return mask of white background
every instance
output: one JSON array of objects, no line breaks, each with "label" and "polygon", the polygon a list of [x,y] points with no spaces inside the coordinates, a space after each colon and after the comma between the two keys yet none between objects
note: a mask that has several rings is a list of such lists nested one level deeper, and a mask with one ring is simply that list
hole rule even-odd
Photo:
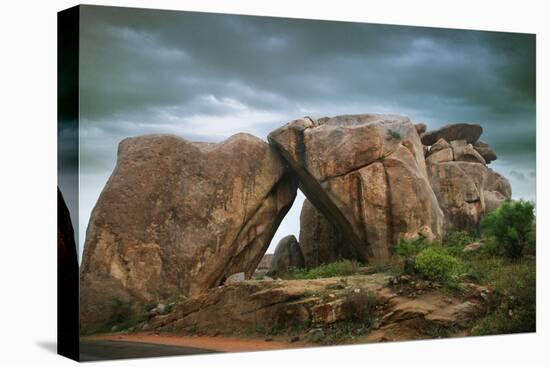
[{"label": "white background", "polygon": [[[55,354],[56,316],[56,12],[78,3],[71,1],[4,1],[1,6],[0,57],[1,62],[0,165],[0,364],[4,366],[21,365],[69,365],[75,363]],[[181,357],[105,362],[101,365],[134,366],[156,365],[277,366],[371,365],[474,366],[537,366],[550,364],[549,294],[550,264],[548,237],[548,196],[543,188],[548,185],[548,169],[543,166],[544,159],[549,157],[548,128],[542,121],[549,121],[549,102],[550,37],[546,1],[386,1],[335,1],[328,3],[301,0],[285,1],[204,0],[200,1],[93,1],[88,4],[115,5],[338,20],[537,33],[537,145],[538,299],[537,334],[457,339],[437,341],[392,343],[270,352],[228,354],[211,356]]]}]

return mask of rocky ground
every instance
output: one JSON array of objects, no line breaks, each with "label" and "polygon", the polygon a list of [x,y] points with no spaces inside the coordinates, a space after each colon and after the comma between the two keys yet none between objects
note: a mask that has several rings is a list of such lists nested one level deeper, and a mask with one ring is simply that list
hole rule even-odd
[{"label": "rocky ground", "polygon": [[[322,345],[422,339],[444,336],[465,335],[465,331],[477,318],[485,313],[491,300],[491,291],[486,287],[465,281],[460,284],[465,291],[459,295],[454,294],[439,283],[421,280],[409,275],[393,276],[386,273],[376,273],[308,280],[249,280],[218,287],[205,294],[151,309],[144,320],[127,330],[122,331],[122,335],[168,335],[220,337],[238,337],[277,343],[290,343],[294,346]],[[261,349],[261,345],[250,349]]]}]

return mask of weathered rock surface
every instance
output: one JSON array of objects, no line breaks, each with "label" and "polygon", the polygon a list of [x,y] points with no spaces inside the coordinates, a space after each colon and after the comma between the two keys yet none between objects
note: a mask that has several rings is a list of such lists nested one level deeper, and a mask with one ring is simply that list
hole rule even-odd
[{"label": "weathered rock surface", "polygon": [[484,158],[473,148],[472,144],[468,144],[465,140],[455,140],[450,143],[451,147],[453,151],[453,156],[455,161],[459,161],[474,162],[479,163],[486,164]]},{"label": "weathered rock surface", "polygon": [[459,123],[447,125],[439,129],[424,133],[421,138],[422,143],[429,146],[435,144],[438,140],[442,138],[449,142],[456,140],[465,140],[471,144],[475,143],[481,135],[483,130],[481,126],[477,124]]},{"label": "weathered rock surface", "polygon": [[391,245],[403,238],[413,235],[427,225],[438,239],[442,234],[443,214],[438,205],[436,197],[429,184],[425,166],[424,149],[415,127],[408,118],[394,115],[346,115],[318,120],[307,118],[294,121],[272,132],[268,138],[289,164],[300,180],[300,187],[308,198],[353,246],[363,261],[384,261],[389,258]]},{"label": "weathered rock surface", "polygon": [[274,253],[270,269],[267,275],[283,274],[291,267],[300,269],[304,267],[304,259],[298,242],[294,235],[290,235],[281,239],[277,245]]},{"label": "weathered rock surface", "polygon": [[427,128],[427,125],[424,123],[417,123],[414,125],[418,134],[420,135],[426,132]]},{"label": "weathered rock surface", "polygon": [[315,267],[324,264],[328,264],[337,261],[346,259],[353,260],[359,260],[359,257],[355,249],[334,226],[326,219],[324,215],[315,208],[307,198],[304,202],[300,216],[300,228],[299,243],[304,259],[306,267]]},{"label": "weathered rock surface", "polygon": [[481,141],[478,141],[473,144],[473,148],[483,157],[487,164],[497,159],[497,155],[494,151],[488,144]]},{"label": "weathered rock surface", "polygon": [[[470,283],[461,283],[468,291],[464,297],[450,295],[429,282],[411,278],[406,284],[391,285],[392,276],[381,273],[369,275],[358,275],[341,278],[330,278],[310,280],[247,281],[237,284],[215,288],[206,293],[186,300],[172,308],[171,312],[165,315],[157,315],[142,324],[138,329],[160,333],[194,333],[212,335],[224,334],[239,335],[245,330],[254,330],[261,335],[273,329],[284,335],[292,330],[303,330],[299,340],[307,340],[309,336],[320,331],[330,333],[332,325],[339,322],[364,322],[360,318],[371,318],[376,326],[370,335],[354,339],[358,342],[388,340],[409,340],[428,337],[427,329],[452,327],[463,328],[483,314],[490,304],[490,292],[488,288]],[[310,325],[309,330],[303,325]]]},{"label": "weathered rock surface", "polygon": [[430,182],[438,198],[441,207],[445,213],[447,224],[447,229],[475,229],[478,225],[482,215],[496,208],[505,200],[511,198],[511,188],[509,182],[503,177],[481,163],[460,161],[440,162],[434,164],[428,164]]},{"label": "weathered rock surface", "polygon": [[81,292],[82,332],[89,332],[111,317],[113,303],[135,303],[161,300],[178,294],[193,295],[220,284],[231,274],[243,272],[250,278],[264,254],[280,222],[292,204],[296,194],[295,180],[288,173],[279,157],[271,147],[260,139],[247,134],[237,134],[219,144],[191,142],[172,135],[151,135],[125,139],[119,145],[117,164],[94,209],[88,226],[81,270]]}]

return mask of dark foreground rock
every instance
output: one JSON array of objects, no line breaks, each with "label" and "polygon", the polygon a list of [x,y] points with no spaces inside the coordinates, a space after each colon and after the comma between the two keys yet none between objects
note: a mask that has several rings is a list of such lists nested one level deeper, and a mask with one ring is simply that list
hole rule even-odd
[{"label": "dark foreground rock", "polygon": [[342,260],[359,260],[360,258],[355,249],[345,238],[337,228],[328,221],[322,213],[315,208],[307,198],[304,202],[300,216],[300,226],[299,245],[304,258],[305,266],[309,268]]},{"label": "dark foreground rock", "polygon": [[291,206],[296,194],[295,180],[288,174],[279,157],[268,144],[249,134],[237,134],[219,144],[195,143],[170,135],[153,135],[124,139],[119,146],[117,164],[92,213],[88,228],[81,270],[81,325],[83,333],[90,332],[120,312],[131,315],[141,303],[161,300],[178,295],[192,296],[222,283],[230,275],[241,272],[250,277],[258,265],[282,219]]},{"label": "dark foreground rock", "polygon": [[297,240],[294,235],[290,235],[281,239],[276,247],[268,274],[269,275],[283,274],[291,268],[299,269],[305,267],[304,258]]}]

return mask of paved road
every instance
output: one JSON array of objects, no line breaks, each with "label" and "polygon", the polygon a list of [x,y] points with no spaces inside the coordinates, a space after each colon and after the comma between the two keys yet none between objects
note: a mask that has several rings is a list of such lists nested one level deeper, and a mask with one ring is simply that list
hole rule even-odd
[{"label": "paved road", "polygon": [[80,355],[81,361],[96,361],[114,359],[141,358],[148,357],[156,357],[199,354],[210,353],[217,353],[217,352],[204,349],[165,345],[146,343],[103,340],[81,340],[80,345]]}]

